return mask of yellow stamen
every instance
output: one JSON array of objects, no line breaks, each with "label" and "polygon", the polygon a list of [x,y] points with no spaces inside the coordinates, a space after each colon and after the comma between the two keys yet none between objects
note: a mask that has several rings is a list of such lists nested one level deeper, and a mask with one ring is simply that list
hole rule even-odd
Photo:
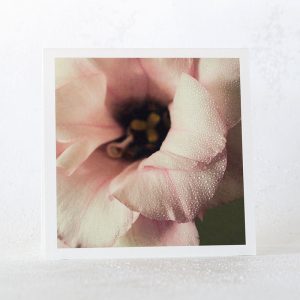
[{"label": "yellow stamen", "polygon": [[130,124],[130,128],[137,131],[143,131],[147,129],[147,123],[143,120],[133,119],[135,120],[132,120]]},{"label": "yellow stamen", "polygon": [[148,129],[147,132],[147,138],[148,142],[153,143],[155,143],[158,139],[159,137],[157,131],[154,129]]},{"label": "yellow stamen", "polygon": [[132,135],[128,135],[126,139],[124,141],[117,143],[119,142],[113,142],[108,144],[106,148],[106,151],[109,157],[114,158],[118,158],[122,157],[124,152],[133,140],[133,136]]},{"label": "yellow stamen", "polygon": [[153,112],[149,114],[147,121],[149,127],[152,128],[156,126],[160,121],[161,117],[156,113]]}]

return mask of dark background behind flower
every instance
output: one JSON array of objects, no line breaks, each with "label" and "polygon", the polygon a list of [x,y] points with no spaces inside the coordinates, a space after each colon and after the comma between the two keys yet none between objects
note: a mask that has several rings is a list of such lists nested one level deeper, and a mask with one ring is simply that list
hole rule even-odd
[{"label": "dark background behind flower", "polygon": [[227,204],[224,204],[218,207],[208,210],[205,216],[203,221],[199,220],[196,221],[196,225],[198,229],[200,237],[201,245],[240,245],[245,244],[244,209],[244,200],[245,199],[241,198]]}]

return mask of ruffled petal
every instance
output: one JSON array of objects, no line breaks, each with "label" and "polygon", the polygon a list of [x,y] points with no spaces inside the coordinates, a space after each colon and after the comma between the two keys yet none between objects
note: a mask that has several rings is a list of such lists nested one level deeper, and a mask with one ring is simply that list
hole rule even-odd
[{"label": "ruffled petal", "polygon": [[95,75],[99,73],[98,69],[92,60],[83,58],[55,58],[55,84],[56,88],[58,88],[77,78],[90,76]]},{"label": "ruffled petal", "polygon": [[148,86],[148,92],[149,96],[158,100],[162,102],[168,103],[173,99],[175,92],[177,86],[180,80],[182,73],[186,73],[191,75],[194,71],[194,60],[190,58],[191,59],[177,58],[144,58],[146,59],[141,59],[141,63],[149,79]]},{"label": "ruffled petal", "polygon": [[57,173],[57,213],[58,237],[71,247],[101,247],[112,246],[118,238],[126,233],[138,216],[138,214],[133,212],[121,203],[111,197],[108,191],[109,182],[128,164],[124,162],[109,159],[99,151],[95,151],[75,173],[71,176],[66,176],[58,170]]},{"label": "ruffled petal", "polygon": [[98,127],[79,125],[73,125],[59,126],[58,124],[57,129],[57,166],[63,169],[66,175],[70,175],[88,158],[91,153],[101,145],[119,137],[122,132],[121,128],[115,127]]},{"label": "ruffled petal", "polygon": [[241,117],[240,80],[240,72],[239,59],[228,59],[222,58],[218,59],[210,58],[201,59],[199,65],[199,75],[198,75],[200,83],[205,87],[212,96],[212,98],[216,104],[219,112],[226,123],[227,128],[231,128],[240,121]]},{"label": "ruffled petal", "polygon": [[121,103],[129,99],[144,100],[147,92],[147,86],[148,82],[147,77],[138,59],[111,58],[100,58],[98,59],[94,59],[99,69],[104,73],[106,78],[109,91],[111,93],[111,97],[107,97],[107,105],[112,109],[121,102]]},{"label": "ruffled petal", "polygon": [[[137,169],[137,165],[131,165],[112,181],[110,188],[110,193],[117,199],[131,209],[138,212],[151,219],[160,220],[171,220],[179,222],[185,222],[192,221],[198,214],[200,210],[207,207],[211,198],[213,197],[218,184],[223,176],[226,168],[226,154],[220,154],[216,160],[205,166],[200,163],[183,158],[179,156],[172,155],[172,159],[166,156],[171,155],[159,151],[141,163]],[[161,167],[166,165],[168,160],[170,164],[166,167]],[[158,156],[152,161],[153,156]]]},{"label": "ruffled petal", "polygon": [[116,126],[116,124],[105,106],[106,88],[106,77],[101,73],[92,76],[84,77],[73,80],[57,89],[56,90],[56,121],[58,125],[83,125],[104,126],[109,127]]},{"label": "ruffled petal", "polygon": [[103,140],[97,137],[90,139],[86,138],[82,138],[82,139],[69,145],[58,157],[55,165],[59,168],[61,168],[65,175],[69,176],[73,174],[73,173],[90,155],[102,142]]},{"label": "ruffled petal", "polygon": [[130,230],[123,236],[118,239],[114,246],[122,247],[127,247],[134,246],[132,247],[151,246],[199,246],[199,237],[197,229],[193,222],[183,223],[179,223],[171,221],[161,221],[151,220],[141,215],[132,226]]},{"label": "ruffled petal", "polygon": [[60,155],[57,162],[58,166],[65,169],[66,174],[71,175],[81,163],[85,161],[92,152],[100,145],[116,138],[122,134],[122,130],[114,120],[108,111],[105,105],[106,89],[106,81],[103,74],[99,73],[98,74],[73,80],[57,89],[56,92],[56,138],[58,143],[63,144],[68,144],[68,146]]},{"label": "ruffled petal", "polygon": [[201,209],[206,208],[224,174],[226,167],[225,135],[226,130],[206,91],[202,88],[196,80],[187,75],[183,75],[170,111],[171,117],[171,129],[160,150],[140,163],[131,165],[112,181],[110,189],[112,194],[120,201],[130,208],[141,213],[148,218],[158,220],[172,220],[180,222],[187,222],[192,220],[197,216]]},{"label": "ruffled petal", "polygon": [[242,148],[242,144],[241,121],[236,126],[229,130],[227,138],[227,146],[226,144],[227,152],[227,158],[228,162],[227,164],[227,168],[225,172],[224,177],[220,183],[216,192],[213,198],[209,203],[209,207],[213,207],[221,203],[226,203],[235,200],[239,199],[244,196],[243,183],[243,169]]},{"label": "ruffled petal", "polygon": [[216,155],[222,152],[225,147],[226,141],[226,128],[209,94],[204,87],[199,84],[197,80],[188,75],[183,74],[173,102],[170,106],[171,128],[166,138],[161,147],[161,150],[177,154],[187,158],[205,163],[209,163]]}]

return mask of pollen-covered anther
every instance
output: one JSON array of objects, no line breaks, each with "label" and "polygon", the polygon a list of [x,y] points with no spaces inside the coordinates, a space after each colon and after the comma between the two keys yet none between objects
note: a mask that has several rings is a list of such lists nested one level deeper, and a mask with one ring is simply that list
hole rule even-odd
[{"label": "pollen-covered anther", "polygon": [[128,106],[121,107],[119,112],[115,116],[119,123],[124,128],[124,135],[116,140],[107,145],[107,153],[110,158],[121,159],[132,161],[148,157],[155,152],[159,150],[170,128],[170,118],[168,108],[159,102],[147,99],[142,104],[132,101],[128,102]]},{"label": "pollen-covered anther", "polygon": [[148,129],[147,132],[147,139],[149,143],[154,143],[158,141],[159,137],[159,136],[156,130],[154,129]]},{"label": "pollen-covered anther", "polygon": [[161,119],[160,115],[159,115],[156,113],[152,113],[154,112],[150,113],[147,119],[147,123],[148,127],[152,128],[156,126],[160,121]]},{"label": "pollen-covered anther", "polygon": [[135,120],[132,120],[130,124],[130,128],[137,131],[143,131],[147,129],[147,125],[148,125],[146,121],[137,119],[133,119]]}]

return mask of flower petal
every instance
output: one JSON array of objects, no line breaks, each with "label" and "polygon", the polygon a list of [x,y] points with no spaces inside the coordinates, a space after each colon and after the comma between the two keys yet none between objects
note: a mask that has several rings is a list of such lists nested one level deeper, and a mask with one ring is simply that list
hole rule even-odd
[{"label": "flower petal", "polygon": [[97,58],[99,59],[94,59],[99,69],[104,73],[106,77],[109,91],[116,97],[109,97],[107,102],[108,106],[117,105],[119,101],[123,101],[127,99],[138,99],[142,100],[145,98],[147,91],[147,77],[138,59],[112,58]]},{"label": "flower petal", "polygon": [[94,63],[90,59],[80,58],[55,58],[55,82],[56,88],[58,88],[77,78],[87,76],[96,75],[99,71]]},{"label": "flower petal", "polygon": [[105,106],[106,88],[106,80],[103,74],[100,73],[92,76],[84,77],[73,80],[57,89],[56,90],[56,121],[58,125],[72,125],[76,124],[83,125],[104,126],[109,127],[116,126],[116,124],[108,112]]},{"label": "flower petal", "polygon": [[68,176],[72,175],[75,170],[86,160],[89,156],[102,142],[102,138],[95,138],[93,139],[83,139],[69,145],[58,157],[56,163],[57,167],[62,168],[64,173]]},{"label": "flower petal", "polygon": [[171,221],[160,221],[152,220],[140,215],[136,222],[132,226],[130,230],[123,236],[118,239],[114,246],[123,247],[135,246],[139,247],[140,246],[199,246],[199,237],[197,229],[193,222],[183,223],[179,223]]},{"label": "flower petal", "polygon": [[149,78],[148,88],[148,92],[150,96],[159,100],[162,101],[165,99],[166,103],[171,101],[173,98],[175,93],[176,87],[180,80],[182,73],[192,74],[194,70],[194,59],[174,58],[146,58],[140,60],[143,67]]},{"label": "flower petal", "polygon": [[[213,197],[218,184],[223,176],[226,168],[226,155],[222,153],[213,161],[208,165],[204,166],[200,163],[183,158],[179,156],[172,155],[172,159],[167,157],[169,154],[158,151],[140,164],[137,169],[137,164],[131,165],[112,181],[110,187],[110,193],[117,199],[131,209],[138,212],[151,219],[160,220],[171,220],[179,222],[185,222],[192,221],[198,214],[200,210],[208,206],[209,200]],[[165,162],[169,160],[169,165]]]},{"label": "flower petal", "polygon": [[68,143],[69,145],[62,154],[58,157],[58,166],[63,167],[68,175],[72,174],[81,163],[85,161],[92,152],[100,145],[116,138],[122,134],[122,130],[110,115],[104,103],[106,94],[106,81],[104,75],[100,73],[99,74],[72,80],[68,83],[62,86],[56,90],[56,137],[58,143]]},{"label": "flower petal", "polygon": [[57,241],[57,248],[69,248],[69,246],[63,241],[58,238]]},{"label": "flower petal", "polygon": [[104,247],[113,245],[118,237],[125,234],[139,215],[133,212],[117,200],[111,198],[108,192],[108,187],[110,182],[127,164],[127,163],[110,159],[100,151],[95,151],[75,173],[71,176],[66,176],[57,169],[57,201],[58,235],[65,243],[71,247]]},{"label": "flower petal", "polygon": [[216,190],[218,185],[224,174],[226,167],[225,136],[226,130],[218,113],[214,108],[214,104],[210,99],[208,94],[195,79],[187,75],[183,75],[170,111],[171,117],[171,129],[162,145],[160,150],[138,164],[131,165],[112,181],[110,189],[112,194],[120,201],[130,208],[141,213],[150,219],[163,220],[174,220],[180,222],[185,222],[193,220],[203,208],[207,207]]},{"label": "flower petal", "polygon": [[242,144],[241,121],[236,126],[229,130],[227,138],[227,146],[226,144],[227,151],[228,163],[227,168],[225,172],[224,177],[220,183],[216,192],[212,200],[210,201],[209,206],[212,207],[217,205],[221,203],[226,203],[243,197],[243,169],[242,148]]},{"label": "flower petal", "polygon": [[222,120],[208,92],[195,79],[188,75],[183,74],[173,102],[170,106],[171,128],[166,138],[161,147],[161,150],[177,154],[190,159],[208,163],[217,155],[222,152],[225,147],[226,141],[226,129]]},{"label": "flower petal", "polygon": [[231,128],[240,121],[241,115],[240,83],[240,76],[239,59],[228,59],[222,58],[218,59],[210,58],[201,59],[199,65],[199,81],[208,91],[212,95],[212,99],[215,101],[218,110],[226,122],[227,128]]}]

